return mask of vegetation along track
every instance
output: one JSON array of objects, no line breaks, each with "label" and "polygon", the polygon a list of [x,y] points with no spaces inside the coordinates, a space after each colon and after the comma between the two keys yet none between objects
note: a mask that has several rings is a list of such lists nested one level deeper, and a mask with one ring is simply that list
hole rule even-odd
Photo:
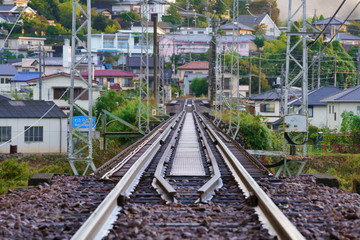
[{"label": "vegetation along track", "polygon": [[[259,220],[269,216],[267,223],[271,222],[274,226],[269,226],[271,233],[283,239],[304,239],[301,235],[264,193],[214,131],[207,125],[202,117],[196,114],[192,114],[193,104],[188,103],[181,114],[174,118],[168,126],[159,130],[161,134],[145,149],[126,173],[122,177],[117,174],[121,168],[107,174],[107,178],[115,177],[120,179],[119,183],[72,239],[100,238],[104,236],[109,224],[117,218],[112,229],[105,239],[131,238],[135,239],[154,238],[163,239],[168,238],[182,238],[219,239],[240,238],[269,239],[273,238],[267,229],[263,228]],[[180,152],[183,146],[191,135],[196,135],[198,140],[190,143],[199,146],[193,150],[201,157],[190,168],[186,168],[186,159],[180,157],[187,152]],[[259,167],[254,165],[252,171],[257,174],[267,175],[260,171]],[[190,146],[184,146],[185,151]],[[182,142],[183,137],[186,141]],[[242,187],[241,191],[238,185]]]}]

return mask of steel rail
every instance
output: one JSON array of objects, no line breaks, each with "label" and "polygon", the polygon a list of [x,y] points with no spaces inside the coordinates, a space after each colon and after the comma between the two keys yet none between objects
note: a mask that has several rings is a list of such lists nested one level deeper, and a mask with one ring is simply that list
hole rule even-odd
[{"label": "steel rail", "polygon": [[172,149],[175,147],[176,139],[178,138],[181,128],[182,128],[185,117],[185,113],[184,109],[181,113],[181,115],[179,119],[178,117],[179,124],[176,130],[163,154],[160,159],[155,172],[154,177],[152,184],[152,185],[157,191],[160,194],[161,198],[165,200],[167,204],[170,203],[176,203],[177,201],[175,197],[176,195],[176,190],[171,185],[163,176],[164,171],[165,163],[169,161],[171,154]]},{"label": "steel rail", "polygon": [[[98,168],[96,170],[94,173],[98,175],[102,174],[102,178],[106,178],[107,172],[111,171],[109,170],[105,170],[108,169],[112,169],[118,167],[122,167],[129,159],[129,155],[132,155],[136,153],[141,149],[143,145],[146,145],[144,143],[149,141],[155,136],[153,135],[145,135],[134,143],[126,148],[108,161]],[[169,118],[155,127],[154,131],[161,128],[166,125],[170,120],[171,122],[171,118]],[[121,162],[118,162],[119,159],[122,159]]]},{"label": "steel rail", "polygon": [[[74,240],[86,240],[101,239],[105,236],[113,221],[115,221],[117,213],[121,209],[120,206],[124,203],[140,180],[143,173],[150,163],[152,159],[166,139],[180,117],[179,115],[174,117],[172,122],[163,130],[161,134],[132,166],[121,179],[114,188],[101,203],[80,228],[71,239]],[[157,130],[161,131],[162,129]]]},{"label": "steel rail", "polygon": [[[230,150],[226,145],[210,126],[207,126],[207,130],[209,134],[213,136],[216,141],[217,145],[225,158],[225,160],[228,164],[235,177],[235,179],[240,180],[239,185],[244,186],[246,191],[252,196],[256,198],[258,206],[260,210],[264,215],[267,219],[267,221],[271,228],[275,231],[278,238],[286,240],[290,239],[295,240],[305,240],[304,236],[302,235],[290,221],[267,195],[241,164]],[[207,124],[203,120],[203,124]],[[200,118],[204,118],[201,115]]]},{"label": "steel rail", "polygon": [[215,157],[212,151],[206,138],[203,130],[200,125],[200,123],[198,119],[198,115],[194,110],[193,112],[194,118],[196,123],[200,138],[203,143],[203,147],[205,150],[212,166],[212,171],[213,173],[211,179],[206,182],[197,192],[199,193],[199,199],[196,201],[206,203],[210,201],[215,194],[215,191],[223,186],[223,184],[220,171]]}]

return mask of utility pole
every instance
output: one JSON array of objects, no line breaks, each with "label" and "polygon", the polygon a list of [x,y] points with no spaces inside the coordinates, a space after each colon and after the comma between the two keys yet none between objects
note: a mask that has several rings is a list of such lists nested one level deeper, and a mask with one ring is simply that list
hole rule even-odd
[{"label": "utility pole", "polygon": [[249,54],[249,97],[251,97],[252,93],[252,57],[250,53]]},{"label": "utility pole", "polygon": [[153,29],[154,33],[153,38],[153,57],[154,73],[153,92],[153,96],[155,100],[156,107],[160,106],[159,105],[159,92],[158,65],[158,55],[159,51],[158,51],[157,32],[158,15],[156,12],[155,14],[151,14],[151,19],[153,22]]},{"label": "utility pole", "polygon": [[334,85],[336,88],[337,84],[337,57],[335,54],[334,59]]},{"label": "utility pole", "polygon": [[321,80],[320,76],[321,72],[321,61],[322,55],[321,48],[319,45],[318,58],[318,65],[317,80],[317,88],[320,88],[321,84]]},{"label": "utility pole", "polygon": [[314,79],[315,75],[314,70],[315,72],[314,65],[315,64],[312,64],[312,68],[311,72],[312,74],[311,89],[314,89]]},{"label": "utility pole", "polygon": [[360,46],[358,46],[357,62],[357,71],[358,69],[357,76],[357,85],[360,85]]},{"label": "utility pole", "polygon": [[216,21],[215,16],[212,21],[212,37],[210,43],[210,50],[209,69],[209,86],[208,95],[210,107],[213,107],[215,102],[216,88],[216,66],[217,52],[216,48],[217,46],[217,42],[216,35],[217,35],[216,31],[217,26],[216,25]]},{"label": "utility pole", "polygon": [[39,73],[39,100],[42,100],[42,47],[40,42],[39,44],[39,71],[38,69]]},{"label": "utility pole", "polygon": [[261,94],[261,52],[259,55],[259,60],[258,58],[259,62],[258,75],[258,94]]}]

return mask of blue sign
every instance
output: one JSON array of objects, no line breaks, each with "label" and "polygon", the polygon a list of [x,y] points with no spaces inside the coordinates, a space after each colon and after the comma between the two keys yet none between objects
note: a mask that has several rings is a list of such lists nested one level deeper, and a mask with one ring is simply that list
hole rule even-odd
[{"label": "blue sign", "polygon": [[[78,128],[78,131],[81,132],[88,132],[89,124],[87,121],[87,117],[83,116],[74,116],[73,118],[72,127],[74,128]],[[93,131],[95,130],[96,118],[94,117],[92,117],[92,125]]]}]

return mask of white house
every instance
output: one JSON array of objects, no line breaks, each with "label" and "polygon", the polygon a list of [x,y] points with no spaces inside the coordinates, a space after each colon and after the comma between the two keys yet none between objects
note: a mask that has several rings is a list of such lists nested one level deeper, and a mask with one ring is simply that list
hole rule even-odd
[{"label": "white house", "polygon": [[5,37],[2,38],[0,38],[0,47],[3,47],[4,50],[7,50],[11,52],[16,55],[18,55],[23,54],[25,57],[28,56],[28,52],[37,52],[39,49],[39,45],[41,45],[43,50],[43,54],[48,57],[52,57],[54,51],[50,45],[44,45],[46,38],[30,37],[10,37],[5,43]]},{"label": "white house", "polygon": [[[327,126],[327,106],[326,102],[322,102],[321,100],[328,97],[338,93],[342,91],[338,88],[333,86],[326,86],[318,89],[315,89],[309,92],[308,97],[308,118],[309,124],[315,126],[319,128],[323,128]],[[301,104],[299,100],[295,100],[288,103],[291,105],[294,107],[294,112],[297,112]]]},{"label": "white house", "polygon": [[[264,117],[265,118],[265,122],[269,123],[273,123],[281,118],[281,97],[283,93],[281,89],[274,89],[269,91],[250,97],[251,104],[254,106],[255,114],[256,115],[260,115]],[[291,100],[301,96],[301,89],[296,87],[292,87],[290,92],[289,93],[289,100]]]},{"label": "white house", "polygon": [[[42,100],[50,101],[54,101],[58,107],[65,110],[69,109],[69,104],[68,102],[70,91],[68,90],[70,86],[70,75],[62,72],[42,77]],[[39,77],[28,80],[27,83],[32,87],[33,93],[33,99],[39,99]],[[76,77],[74,81],[74,85],[75,89],[74,92],[76,98],[83,90],[87,88],[87,84],[78,77]],[[84,93],[77,102],[79,106],[87,110],[89,105],[88,97],[88,93]],[[100,96],[100,92],[98,88],[93,87],[92,96],[94,101]]]},{"label": "white house", "polygon": [[326,117],[327,123],[327,127],[331,129],[340,129],[342,120],[341,114],[345,111],[351,111],[360,116],[360,84],[359,86],[348,89],[336,94],[326,98],[320,101],[327,103]]},{"label": "white house", "polygon": [[[132,0],[128,1],[123,1],[112,5],[112,10],[114,13],[129,12],[136,12],[140,14],[141,14],[142,10],[141,1],[139,0]],[[147,12],[147,16],[142,16],[149,20],[151,19],[151,14],[158,14],[158,19],[161,20],[163,15],[166,15],[167,13],[168,8],[170,7],[170,3],[166,1],[158,0],[151,0],[153,1],[149,1],[149,8]]]},{"label": "white house", "polygon": [[17,73],[16,68],[9,64],[0,64],[0,92],[10,92],[11,88],[11,80],[16,74]]},{"label": "white house", "polygon": [[24,100],[20,101],[14,100],[0,100],[0,153],[8,153],[12,152],[25,153],[67,153],[67,116],[52,101],[44,101]]},{"label": "white house", "polygon": [[255,28],[260,25],[262,24],[267,27],[266,28],[266,35],[274,37],[276,37],[280,36],[281,32],[277,26],[273,21],[268,14],[258,14],[256,15],[240,15],[238,18],[237,22],[250,27]]}]

